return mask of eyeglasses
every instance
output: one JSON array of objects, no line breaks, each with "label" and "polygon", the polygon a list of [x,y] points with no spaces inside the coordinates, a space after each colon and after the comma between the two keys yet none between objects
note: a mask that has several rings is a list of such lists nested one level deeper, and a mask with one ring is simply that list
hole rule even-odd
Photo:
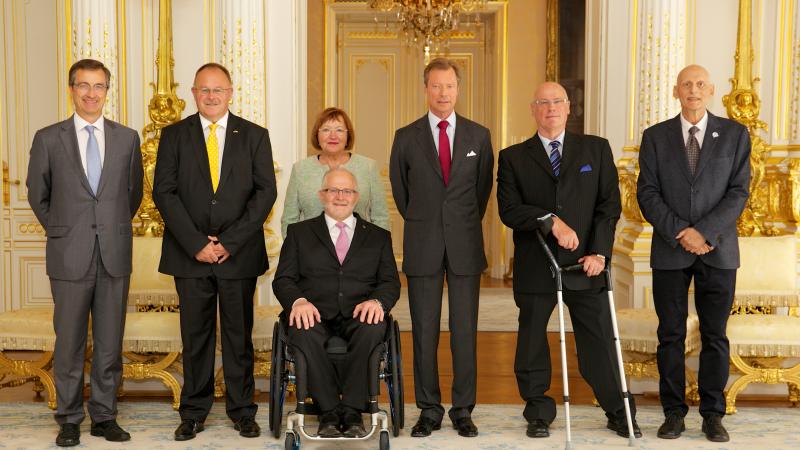
[{"label": "eyeglasses", "polygon": [[335,196],[341,195],[347,197],[351,197],[359,191],[352,189],[348,189],[328,188],[324,188],[319,191],[326,193],[330,195]]},{"label": "eyeglasses", "polygon": [[318,130],[318,133],[324,135],[329,135],[332,133],[334,133],[338,135],[344,135],[348,133],[348,130],[344,128],[337,128],[333,129],[329,128],[322,128]]},{"label": "eyeglasses", "polygon": [[82,82],[74,85],[75,89],[82,94],[88,93],[91,89],[101,93],[105,92],[109,88],[108,84],[104,84],[100,83],[92,85],[86,82]]},{"label": "eyeglasses", "polygon": [[557,106],[568,103],[569,99],[564,98],[551,99],[553,100],[545,99],[538,99],[533,102],[536,106],[545,107],[549,107],[550,105]]},{"label": "eyeglasses", "polygon": [[220,96],[229,91],[232,91],[232,88],[222,88],[218,87],[213,89],[205,87],[201,88],[193,87],[192,90],[198,93],[202,96],[207,96],[213,93],[216,96]]}]

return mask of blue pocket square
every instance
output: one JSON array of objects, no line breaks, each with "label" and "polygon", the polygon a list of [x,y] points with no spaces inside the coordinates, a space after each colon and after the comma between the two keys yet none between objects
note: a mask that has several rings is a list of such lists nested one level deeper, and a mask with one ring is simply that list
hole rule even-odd
[{"label": "blue pocket square", "polygon": [[591,165],[587,164],[580,167],[580,173],[589,172],[593,171]]}]

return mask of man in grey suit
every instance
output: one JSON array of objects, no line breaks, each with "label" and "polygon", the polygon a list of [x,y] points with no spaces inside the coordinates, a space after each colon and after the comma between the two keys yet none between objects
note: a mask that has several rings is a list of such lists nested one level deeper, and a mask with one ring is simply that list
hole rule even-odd
[{"label": "man in grey suit", "polygon": [[425,88],[429,111],[426,115],[396,132],[390,160],[390,176],[395,204],[405,220],[403,270],[407,277],[413,341],[415,398],[422,415],[411,431],[414,437],[427,436],[440,427],[444,412],[439,386],[437,359],[443,285],[446,275],[449,295],[449,323],[453,361],[452,407],[448,414],[461,437],[477,436],[477,429],[469,416],[476,402],[476,340],[480,275],[487,266],[483,245],[481,221],[492,189],[494,155],[488,129],[455,113],[460,79],[458,67],[448,59],[436,58],[424,70]]},{"label": "man in grey suit", "polygon": [[90,379],[91,391],[88,409],[92,421],[91,434],[112,441],[127,441],[131,436],[116,423],[117,410],[116,397],[122,374],[121,347],[124,329],[132,256],[132,219],[141,202],[143,175],[139,136],[134,130],[104,118],[102,114],[110,79],[110,71],[99,61],[84,59],[75,63],[69,70],[69,85],[76,114],[66,120],[39,130],[33,139],[27,176],[28,198],[32,209],[47,234],[46,265],[54,301],[54,327],[55,331],[54,370],[58,406],[55,418],[61,429],[55,443],[60,446],[79,445],[80,425],[85,416],[83,405],[84,363],[89,316],[92,316],[93,353]]},{"label": "man in grey suit", "polygon": [[702,345],[698,378],[701,401],[699,411],[703,418],[702,430],[710,441],[725,442],[730,438],[720,420],[725,414],[724,390],[729,375],[729,343],[725,332],[734,294],[736,270],[740,265],[736,223],[749,196],[750,165],[749,160],[751,147],[749,133],[745,127],[733,121],[715,116],[705,109],[715,90],[704,67],[689,65],[679,73],[673,94],[681,102],[681,114],[644,130],[639,158],[638,201],[643,215],[653,226],[651,257],[654,307],[659,318],[657,359],[660,378],[660,398],[666,419],[658,431],[658,438],[675,439],[685,430],[684,418],[688,411],[685,399],[684,345],[688,310],[688,288],[694,278],[695,304],[700,323]]}]

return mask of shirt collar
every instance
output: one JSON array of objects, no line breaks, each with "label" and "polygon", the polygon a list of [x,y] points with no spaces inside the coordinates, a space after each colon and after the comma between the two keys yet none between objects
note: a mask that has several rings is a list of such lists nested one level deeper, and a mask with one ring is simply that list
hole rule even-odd
[{"label": "shirt collar", "polygon": [[77,114],[73,114],[75,128],[79,131],[84,129],[86,126],[91,125],[96,128],[95,132],[99,131],[99,132],[103,133],[104,129],[104,117],[101,115],[94,123],[90,123]]},{"label": "shirt collar", "polygon": [[704,132],[707,127],[708,117],[709,115],[707,110],[703,116],[697,124],[693,124],[684,117],[682,113],[680,114],[680,118],[682,129],[684,135],[689,135],[689,130],[692,126],[696,126],[698,129],[697,135],[703,136]]},{"label": "shirt collar", "polygon": [[551,151],[550,144],[553,141],[557,141],[561,144],[562,150],[563,148],[565,133],[565,129],[553,140],[546,138],[540,134],[537,133],[537,135],[541,141],[545,149],[549,152]]},{"label": "shirt collar", "polygon": [[[342,220],[350,230],[355,230],[356,218],[352,213],[350,216],[343,220]],[[324,214],[326,224],[329,230],[333,230],[336,226],[337,220],[332,218],[328,214]]]},{"label": "shirt collar", "polygon": [[[224,116],[220,118],[217,122],[213,122],[217,124],[221,129],[226,129],[229,116],[229,111],[227,111]],[[210,126],[213,123],[201,114],[198,114],[200,118],[202,129],[204,130]]]},{"label": "shirt collar", "polygon": [[451,127],[455,128],[456,124],[456,113],[453,111],[446,119],[442,119],[437,116],[430,111],[429,110],[428,115],[429,122],[432,130],[438,130],[438,125],[442,120],[446,120]]}]

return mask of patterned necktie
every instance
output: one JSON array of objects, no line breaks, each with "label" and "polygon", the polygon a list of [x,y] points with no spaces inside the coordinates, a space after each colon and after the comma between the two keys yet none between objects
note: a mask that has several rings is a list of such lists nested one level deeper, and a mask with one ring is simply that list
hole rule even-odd
[{"label": "patterned necktie", "polygon": [[449,182],[450,171],[451,167],[451,154],[449,138],[446,132],[447,127],[449,123],[445,120],[443,120],[438,124],[439,132],[439,160],[441,165],[444,183],[446,187]]},{"label": "patterned necktie", "polygon": [[97,190],[99,185],[99,181],[102,170],[102,165],[100,157],[99,145],[94,134],[96,128],[92,125],[87,125],[85,128],[89,135],[86,150],[87,178],[93,193],[97,195]]},{"label": "patterned necktie", "polygon": [[700,150],[700,146],[695,134],[699,131],[699,127],[693,126],[689,129],[689,137],[686,144],[686,150],[689,167],[691,175],[694,176],[699,158]]},{"label": "patterned necktie", "polygon": [[219,182],[219,145],[216,133],[217,124],[211,124],[209,127],[209,135],[206,144],[213,191],[216,192]]},{"label": "patterned necktie", "polygon": [[551,141],[549,145],[552,149],[549,158],[552,166],[553,172],[556,177],[559,177],[560,171],[561,160],[561,156],[559,150],[560,143],[557,141]]},{"label": "patterned necktie", "polygon": [[335,248],[338,260],[342,264],[346,256],[349,249],[349,242],[347,234],[345,230],[347,226],[344,222],[337,222],[335,226],[339,229],[339,234],[335,244]]}]

